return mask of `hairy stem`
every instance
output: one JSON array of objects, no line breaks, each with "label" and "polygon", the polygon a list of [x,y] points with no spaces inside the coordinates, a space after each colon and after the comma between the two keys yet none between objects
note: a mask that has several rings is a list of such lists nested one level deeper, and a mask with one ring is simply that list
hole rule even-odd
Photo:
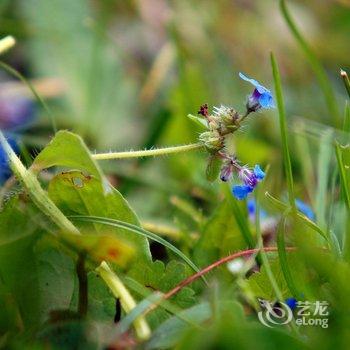
[{"label": "hairy stem", "polygon": [[193,150],[202,148],[204,144],[198,143],[193,144],[184,145],[146,150],[132,151],[118,152],[114,152],[95,154],[91,155],[93,159],[98,160],[108,160],[117,159],[134,158],[138,158],[150,156],[157,156],[185,152]]}]

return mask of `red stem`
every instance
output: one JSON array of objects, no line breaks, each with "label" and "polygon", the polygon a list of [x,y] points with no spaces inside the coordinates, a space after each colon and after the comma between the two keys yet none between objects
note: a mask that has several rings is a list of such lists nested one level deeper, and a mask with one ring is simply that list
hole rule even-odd
[{"label": "red stem", "polygon": [[[181,282],[175,287],[164,295],[160,301],[168,299],[174,295],[186,286],[190,284],[200,277],[217,267],[230,261],[240,257],[247,256],[258,253],[262,250],[266,252],[278,251],[278,247],[265,247],[261,248],[256,248],[238,252],[231,255],[225,257],[217,261],[206,267],[200,271],[190,276]],[[286,251],[293,251],[297,249],[294,247],[286,247]],[[157,306],[159,305],[155,305],[155,307]]]}]

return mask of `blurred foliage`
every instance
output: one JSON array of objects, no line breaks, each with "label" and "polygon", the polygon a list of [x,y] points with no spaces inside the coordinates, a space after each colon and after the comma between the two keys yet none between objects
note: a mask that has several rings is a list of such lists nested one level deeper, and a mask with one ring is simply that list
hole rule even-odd
[{"label": "blurred foliage", "polygon": [[[193,272],[170,250],[155,242],[149,246],[146,239],[127,230],[90,222],[78,222],[83,235],[77,239],[63,233],[39,211],[20,185],[9,182],[1,188],[0,241],[0,347],[18,349],[68,349],[125,348],[136,346],[148,349],[178,348],[182,349],[262,349],[282,347],[288,349],[346,349],[349,343],[349,238],[350,231],[348,194],[350,190],[348,128],[341,131],[329,114],[319,83],[306,57],[293,37],[275,0],[222,0],[218,1],[154,0],[101,1],[87,0],[1,0],[0,5],[0,37],[11,34],[17,38],[18,44],[1,58],[27,78],[48,104],[60,129],[68,129],[80,135],[62,131],[54,136],[47,111],[37,103],[35,116],[25,128],[7,131],[20,138],[22,161],[28,166],[32,165],[48,195],[64,214],[100,216],[146,227],[165,238],[202,268],[232,253],[251,248],[245,234],[251,232],[255,244],[257,234],[254,221],[248,215],[245,204],[233,207],[228,199],[226,186],[206,180],[207,155],[204,150],[169,156],[95,163],[88,152],[139,149],[196,142],[201,128],[186,117],[190,113],[195,116],[201,104],[232,106],[243,112],[248,91],[238,78],[238,71],[245,72],[272,88],[272,77],[268,54],[274,52],[280,67],[287,114],[288,137],[296,197],[310,204],[316,214],[316,225],[328,235],[326,240],[294,217],[282,212],[262,195],[259,203],[270,220],[260,220],[266,246],[276,246],[276,225],[283,213],[286,221],[283,230],[287,246],[296,246],[298,251],[288,255],[287,263],[301,295],[293,296],[301,300],[327,300],[330,304],[329,328],[305,327],[295,330],[282,326],[270,329],[258,323],[256,298],[277,301],[271,278],[264,266],[257,264],[243,275],[234,275],[223,265],[207,275],[209,289],[200,280],[184,288],[168,302],[146,316],[153,333],[149,342],[137,345],[132,329],[123,337],[113,339],[115,324],[126,316],[108,289],[94,271],[97,262],[105,258],[124,279],[137,303],[157,290],[166,293]],[[347,97],[339,70],[350,71],[350,3],[346,0],[288,0],[287,7],[301,33],[323,66],[335,93],[335,103],[342,112]],[[270,111],[248,117],[244,129],[235,134],[230,146],[244,163],[259,164],[268,169],[266,180],[260,184],[262,194],[266,191],[285,202],[287,197],[277,113]],[[86,263],[88,291],[86,315],[79,315],[79,283],[75,263],[82,251],[89,256]],[[0,99],[12,94],[33,98],[27,87],[2,69],[0,75]],[[271,270],[284,297],[293,297],[277,253],[268,253]],[[340,143],[337,158],[334,147],[335,139]]]}]

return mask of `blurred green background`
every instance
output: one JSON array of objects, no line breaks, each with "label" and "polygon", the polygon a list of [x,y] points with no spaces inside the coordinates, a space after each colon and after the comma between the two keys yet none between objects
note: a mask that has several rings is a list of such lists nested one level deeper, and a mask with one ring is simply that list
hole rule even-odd
[{"label": "blurred green background", "polygon": [[[310,152],[304,152],[305,141],[292,143],[294,172],[297,180],[297,195],[308,202],[312,201],[312,193],[317,184],[311,173],[317,165],[317,151],[313,143],[332,122],[316,78],[307,60],[291,34],[280,12],[278,1],[272,0],[167,1],[163,0],[104,1],[70,0],[0,0],[0,35],[14,35],[19,44],[2,58],[32,81],[41,95],[46,99],[56,118],[59,128],[72,130],[82,135],[92,151],[127,150],[195,142],[200,130],[186,117],[188,113],[196,114],[199,106],[206,101],[211,106],[225,104],[243,112],[246,97],[252,89],[237,77],[240,70],[273,89],[269,56],[272,50],[280,64],[291,134],[295,132],[295,123],[301,117]],[[112,182],[124,194],[143,221],[166,223],[185,230],[193,220],[193,214],[210,213],[217,204],[220,183],[209,184],[205,179],[206,154],[195,153],[132,161],[113,161],[101,163]],[[348,42],[350,30],[350,2],[346,0],[290,1],[287,5],[299,28],[325,67],[336,92],[340,114],[343,110],[345,94],[339,74],[339,68],[350,69],[350,47]],[[265,188],[275,194],[284,189],[277,115],[273,110],[253,115],[235,139],[238,157],[245,163],[271,165]],[[47,114],[38,107],[40,116],[23,135],[24,142],[33,155],[46,144],[53,134]],[[302,162],[310,162],[310,173],[300,170]],[[12,79],[1,71],[1,83]],[[311,124],[311,119],[319,124]]]}]

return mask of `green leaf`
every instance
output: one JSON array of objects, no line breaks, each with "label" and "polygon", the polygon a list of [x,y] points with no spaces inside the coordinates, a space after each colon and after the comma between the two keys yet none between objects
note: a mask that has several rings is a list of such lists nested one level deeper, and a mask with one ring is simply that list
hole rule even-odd
[{"label": "green leaf", "polygon": [[[90,216],[101,216],[111,219],[115,219],[139,226],[139,222],[136,216],[120,193],[110,186],[107,188],[102,185],[101,181],[93,176],[85,175],[81,172],[77,171],[71,171],[59,174],[51,180],[48,191],[49,196],[65,215],[69,216],[73,215]],[[148,241],[145,237],[131,234],[127,230],[115,227],[113,228],[107,228],[102,224],[90,222],[80,222],[80,229],[82,233],[95,234],[115,235],[115,237],[129,244],[136,249],[138,259],[144,262],[150,262],[151,258]]]},{"label": "green leaf", "polygon": [[[130,277],[135,279],[152,290],[157,290],[166,293],[177,285],[189,276],[190,272],[184,263],[173,260],[166,265],[158,260],[146,267],[139,263],[134,265],[129,274]],[[186,308],[190,306],[195,302],[194,293],[192,289],[188,287],[185,287],[170,300],[173,300],[179,307]]]},{"label": "green leaf", "polygon": [[87,147],[81,137],[68,131],[59,131],[52,140],[37,156],[33,161],[32,168],[34,171],[38,171],[55,166],[65,167],[83,171],[101,180],[103,177],[102,173],[97,163],[93,160]]},{"label": "green leaf", "polygon": [[196,116],[192,115],[193,114],[188,114],[187,117],[202,128],[203,129],[207,129],[208,127],[208,123],[207,123],[206,119]]},{"label": "green leaf", "polygon": [[[233,300],[220,300],[215,308],[207,302],[203,302],[181,312],[177,315],[167,320],[155,330],[152,337],[146,344],[145,349],[168,349],[177,348],[180,340],[180,349],[231,349],[236,342],[228,342],[228,344],[224,344],[224,339],[235,330],[238,334],[246,324],[244,317],[243,307],[237,302]],[[199,335],[201,341],[199,345],[188,341],[188,337],[183,339],[185,335],[191,336],[197,334],[198,331],[202,332]],[[191,327],[180,318],[185,317],[190,320],[195,325]],[[225,324],[228,329],[228,334],[218,334]],[[243,345],[237,348],[244,349],[252,348]],[[218,338],[214,341],[214,333]],[[246,339],[242,341],[246,344]],[[210,327],[206,326],[210,323]]]},{"label": "green leaf", "polygon": [[247,244],[240,231],[240,229],[233,214],[231,205],[228,200],[224,200],[218,207],[213,214],[207,221],[200,236],[200,238],[195,245],[193,255],[196,262],[201,266],[205,266],[210,264],[224,256],[228,255],[232,252],[247,248]]},{"label": "green leaf", "polygon": [[[173,348],[179,340],[186,332],[189,326],[187,322],[183,321],[182,319],[177,316],[173,316],[164,322],[154,331],[151,339],[147,342],[146,349],[164,349]],[[198,304],[179,313],[182,316],[196,324],[201,324],[210,319],[212,312],[209,302],[203,302],[205,303]]]},{"label": "green leaf", "polygon": [[[135,225],[120,221],[120,220],[106,218],[102,217],[90,216],[71,216],[71,218],[78,221],[102,224],[113,227],[124,229],[135,233],[143,237],[146,237],[155,241],[163,245],[173,252],[191,267],[194,271],[199,272],[199,268],[183,253],[177,248],[170,243],[165,240],[157,235],[151,232],[145,230]],[[205,276],[202,276],[202,281],[206,282]]]},{"label": "green leaf", "polygon": [[[53,325],[49,324],[38,332],[37,337],[42,343],[46,345],[46,348],[53,349],[80,349],[93,350],[103,348],[99,343],[101,340],[96,334],[96,326],[87,320],[86,321],[78,320],[70,320],[58,323]],[[38,348],[32,348],[36,350]]]},{"label": "green leaf", "polygon": [[38,244],[38,240],[41,235],[40,231],[36,231],[35,234],[23,236],[14,241],[4,244],[0,246],[0,267],[1,283],[18,306],[19,314],[22,323],[26,329],[31,330],[35,329],[49,319],[51,311],[58,309],[68,309],[73,292],[75,269],[71,258],[57,249],[46,241]]},{"label": "green leaf", "polygon": [[[135,279],[148,288],[151,292],[158,291],[165,293],[173,288],[190,275],[186,265],[180,262],[172,260],[166,265],[160,261],[156,261],[146,267],[139,263],[134,265],[127,276]],[[172,304],[182,308],[187,308],[192,306],[195,304],[196,300],[193,289],[189,287],[186,287],[182,289],[169,300]],[[165,311],[158,307],[157,309],[148,316],[151,325],[158,325],[169,316]]]},{"label": "green leaf", "polygon": [[[267,271],[264,265],[261,268],[260,272],[254,273],[251,275],[247,281],[247,283],[252,292],[258,297],[271,301],[276,300],[276,294],[274,289],[270,281],[270,278]],[[275,258],[276,259],[269,259],[269,264],[273,275],[278,286],[278,288],[281,292],[283,298],[290,296],[289,291],[282,272],[280,265],[279,260]]]}]

